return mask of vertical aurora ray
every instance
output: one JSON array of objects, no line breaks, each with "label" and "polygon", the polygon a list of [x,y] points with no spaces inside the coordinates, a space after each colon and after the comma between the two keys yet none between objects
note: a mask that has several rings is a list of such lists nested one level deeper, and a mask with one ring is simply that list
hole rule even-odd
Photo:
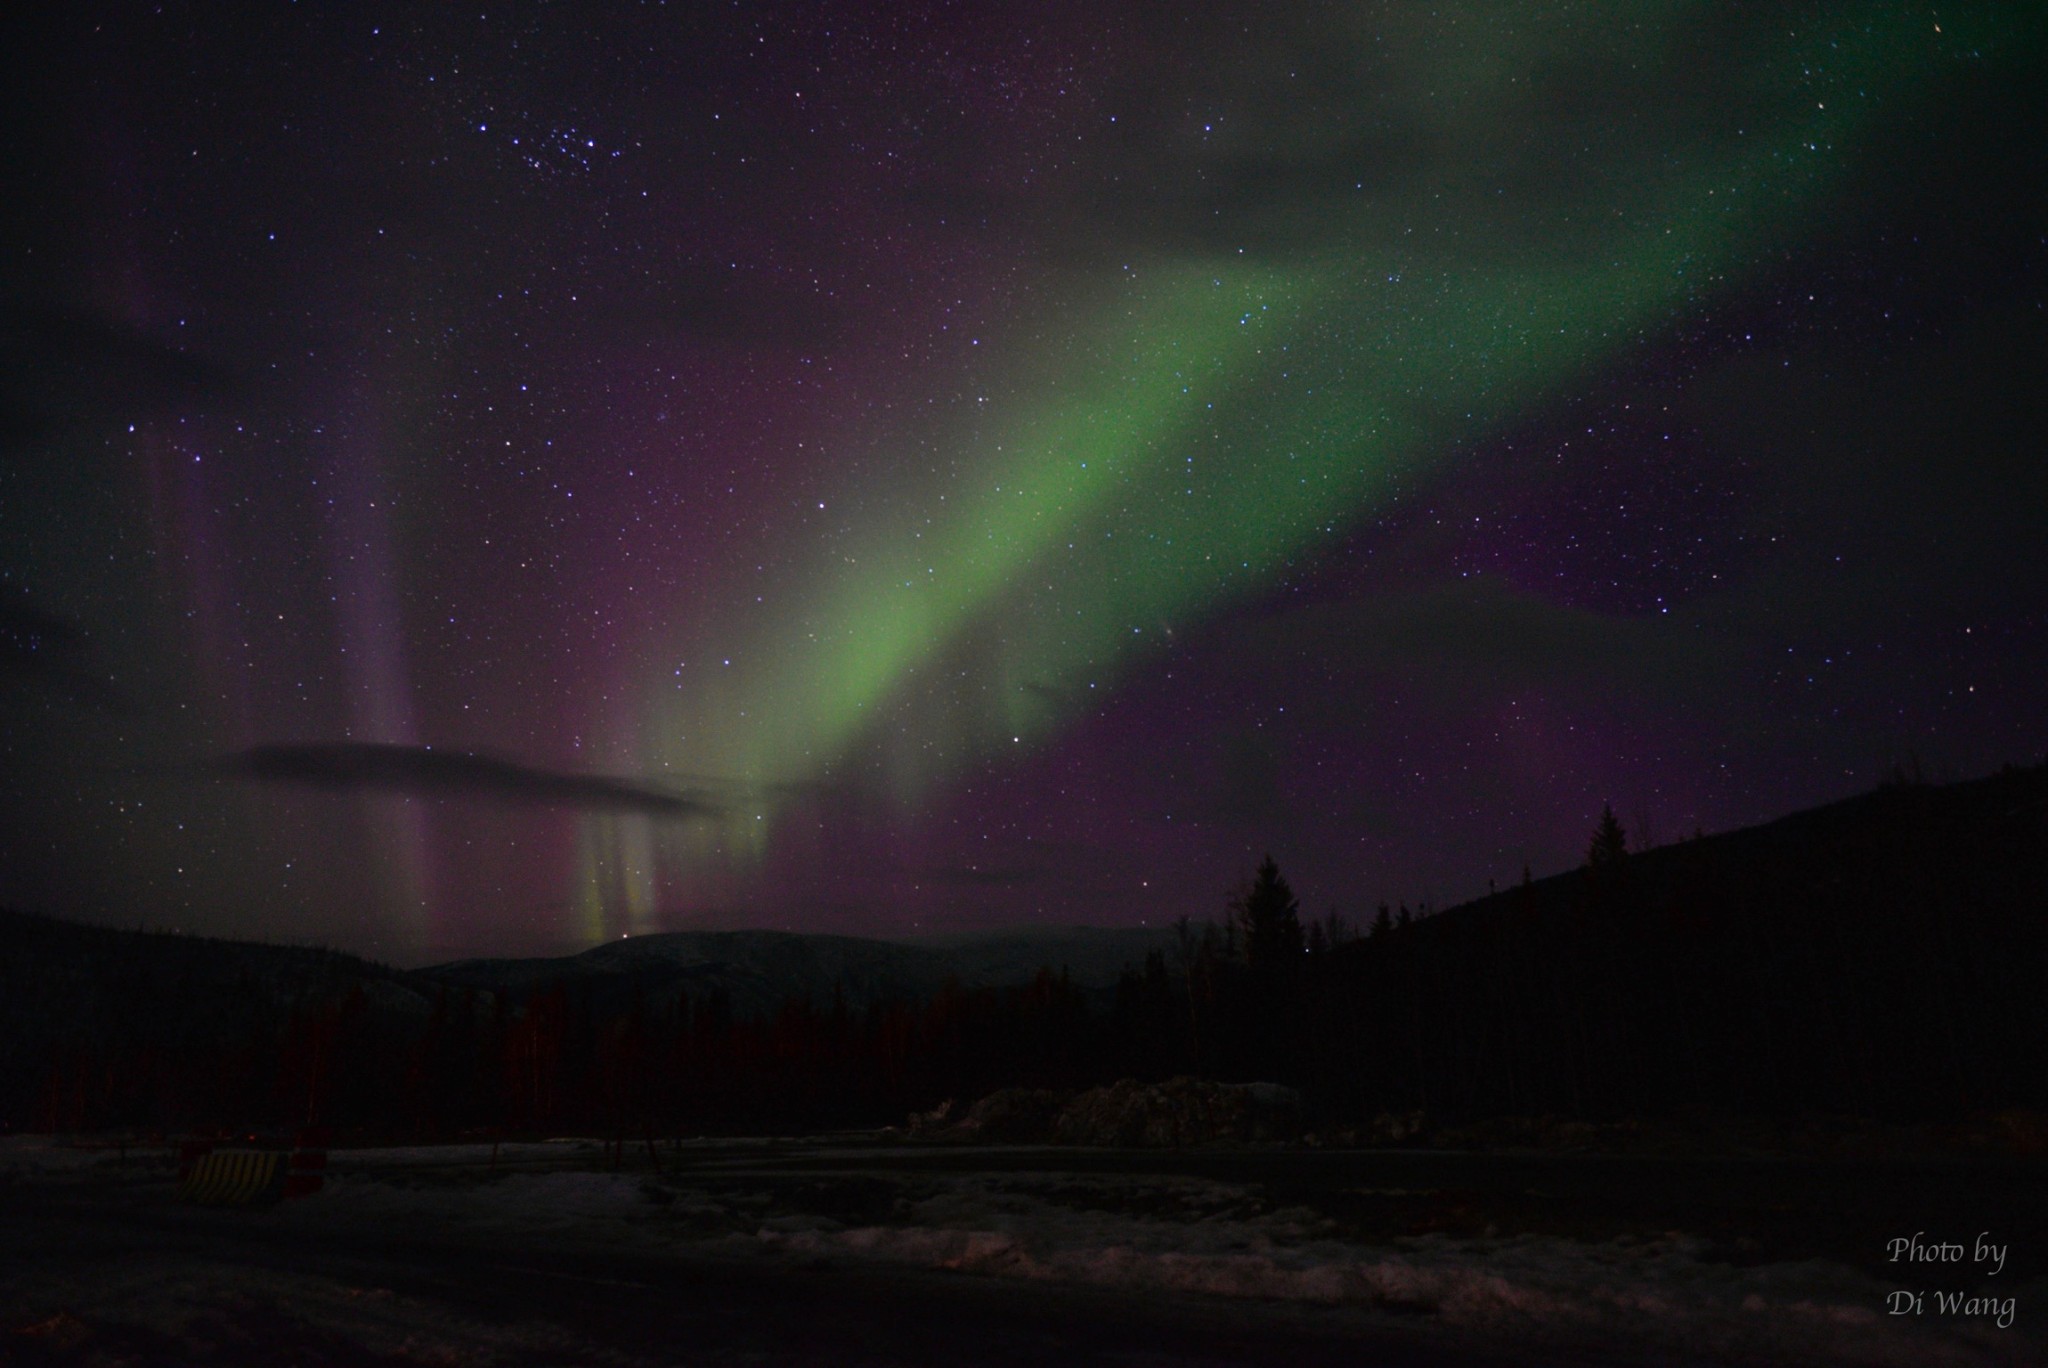
[{"label": "vertical aurora ray", "polygon": [[[1151,650],[1161,628],[1198,619],[1270,585],[1282,570],[1437,468],[1455,442],[1482,435],[1693,313],[1766,250],[1795,245],[1840,174],[1838,154],[1928,75],[1959,27],[1935,44],[1926,12],[1887,6],[1833,32],[1796,35],[1749,70],[1744,118],[1713,142],[1602,168],[1600,197],[1567,198],[1547,218],[1502,218],[1488,197],[1490,165],[1478,158],[1331,224],[1320,242],[1261,261],[1242,256],[1148,264],[1094,292],[1081,328],[1028,319],[999,350],[1017,379],[989,416],[956,434],[952,469],[863,505],[864,524],[819,547],[772,591],[778,606],[758,620],[737,612],[689,623],[658,652],[637,746],[652,770],[724,776],[749,794],[723,828],[664,832],[658,862],[684,895],[769,851],[784,786],[839,779],[882,787],[903,809],[969,766],[1053,735],[1074,711],[1057,700],[1113,683]],[[1786,71],[1826,70],[1820,86],[1785,78]],[[1641,43],[1654,52],[1670,35],[1651,26]]]},{"label": "vertical aurora ray", "polygon": [[[413,746],[420,741],[402,601],[408,573],[401,529],[393,515],[397,500],[391,468],[391,422],[371,391],[343,401],[349,417],[338,437],[338,496],[328,504],[328,550],[349,716],[347,734],[351,740]],[[366,837],[367,869],[378,890],[377,905],[397,912],[388,929],[403,951],[434,942],[441,929],[436,920],[442,909],[431,817],[426,805],[411,795],[364,793],[354,797],[356,817]]]},{"label": "vertical aurora ray", "polygon": [[617,925],[634,932],[653,928],[655,855],[649,821],[642,815],[598,814],[585,817],[579,826],[577,858],[582,877],[575,901],[576,932],[586,940],[612,939]]}]

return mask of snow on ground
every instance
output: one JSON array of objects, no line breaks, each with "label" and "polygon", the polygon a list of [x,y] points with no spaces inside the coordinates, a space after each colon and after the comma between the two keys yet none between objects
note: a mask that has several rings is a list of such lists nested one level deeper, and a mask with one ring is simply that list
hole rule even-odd
[{"label": "snow on ground", "polygon": [[[1259,1212],[1249,1195],[1226,1184],[1182,1178],[1081,1178],[1065,1173],[1034,1183],[1031,1175],[964,1175],[941,1178],[897,1225],[762,1227],[752,1239],[784,1254],[878,1259],[913,1265],[1149,1291],[1371,1307],[1427,1314],[1445,1325],[1499,1335],[1637,1344],[1728,1356],[1763,1355],[1800,1361],[1914,1365],[2018,1362],[2012,1329],[1960,1323],[1906,1326],[1884,1313],[1887,1288],[1844,1266],[1811,1262],[1739,1268],[1705,1259],[1703,1242],[1681,1234],[1596,1244],[1534,1235],[1485,1240],[1429,1235],[1372,1247],[1338,1238],[1314,1212],[1295,1208]],[[1134,1201],[1149,1209],[1178,1208],[1178,1216],[1126,1215],[1115,1209]],[[2035,1285],[2020,1303],[2048,1307],[2048,1286]]]},{"label": "snow on ground", "polygon": [[[607,1363],[633,1368],[664,1361],[627,1354],[592,1355],[587,1334],[542,1319],[467,1315],[437,1300],[395,1292],[369,1268],[362,1277],[341,1279],[173,1246],[155,1247],[156,1226],[145,1226],[113,1252],[62,1229],[44,1232],[0,1276],[0,1364],[211,1364],[284,1362],[466,1365]],[[217,1215],[174,1202],[176,1150],[71,1144],[40,1136],[0,1136],[0,1216],[5,1216],[9,1189],[28,1184],[68,1190],[171,1217]],[[273,1229],[300,1229],[312,1238],[333,1224],[354,1225],[364,1215],[380,1211],[386,1219],[433,1222],[432,1194],[409,1194],[365,1176],[348,1184],[366,1200],[360,1213],[324,1195],[249,1215]],[[440,1202],[443,1213],[467,1223],[488,1222],[499,1195],[485,1188],[461,1210]],[[364,1153],[365,1170],[430,1159],[442,1150]],[[547,1204],[509,1187],[502,1191],[526,1228]],[[617,1185],[602,1181],[582,1185],[592,1195]],[[529,1159],[545,1156],[543,1147],[525,1147]]]},{"label": "snow on ground", "polygon": [[[335,1196],[366,1219],[473,1223],[509,1232],[553,1231],[640,1245],[687,1245],[704,1254],[858,1261],[1125,1289],[1361,1307],[1428,1315],[1444,1325],[1496,1335],[1639,1344],[1721,1356],[1909,1366],[2017,1363],[2043,1347],[2024,1318],[2048,1308],[2048,1284],[1985,1290],[2018,1298],[2015,1324],[1888,1316],[1885,1298],[1894,1288],[1844,1266],[1816,1261],[1739,1267],[1707,1258],[1704,1242],[1679,1232],[1599,1243],[1532,1235],[1482,1240],[1429,1235],[1370,1245],[1347,1240],[1325,1218],[1306,1208],[1265,1209],[1250,1187],[1184,1175],[1108,1175],[1065,1172],[941,1173],[861,1168],[805,1169],[794,1186],[789,1171],[744,1160],[680,1174],[582,1172],[514,1173],[485,1184],[435,1189],[397,1187],[375,1176],[374,1159],[343,1177]],[[832,1214],[850,1188],[859,1212]]]},{"label": "snow on ground", "polygon": [[[2039,1319],[2048,1309],[2048,1280],[1975,1289],[2013,1302],[2012,1324],[2001,1328],[1991,1317],[1888,1316],[1888,1285],[1844,1265],[1815,1261],[1738,1266],[1715,1259],[1704,1241],[1677,1231],[1599,1242],[1540,1235],[1358,1239],[1310,1207],[1268,1207],[1256,1185],[1178,1174],[1072,1172],[1048,1156],[1044,1170],[953,1171],[874,1161],[873,1151],[808,1149],[801,1167],[774,1153],[726,1145],[652,1174],[641,1151],[637,1171],[606,1171],[593,1141],[502,1147],[491,1171],[489,1147],[337,1152],[327,1192],[267,1214],[275,1228],[462,1231],[511,1241],[719,1258],[937,1269],[1150,1294],[1166,1293],[1315,1305],[1422,1319],[1478,1339],[1600,1347],[1700,1359],[1960,1368],[2048,1361]],[[401,1343],[407,1333],[456,1340],[500,1328],[414,1325],[420,1308],[378,1304],[375,1290],[328,1287],[305,1305],[312,1322],[366,1326],[370,1344]],[[0,1174],[31,1170],[47,1181],[84,1181],[117,1161],[105,1151],[83,1152],[17,1138],[0,1142]],[[122,1294],[174,1335],[178,1290],[137,1285]],[[172,1277],[143,1267],[123,1270],[130,1280]]]},{"label": "snow on ground", "polygon": [[[548,1362],[579,1365],[591,1361],[588,1335],[546,1321],[463,1314],[436,1300],[396,1293],[373,1277],[356,1281],[184,1258],[126,1260],[104,1264],[90,1273],[35,1280],[40,1306],[61,1308],[5,1326],[16,1346],[41,1345],[51,1361],[99,1364],[246,1363],[278,1362],[473,1365]],[[634,1365],[658,1361],[616,1354],[611,1361]],[[13,1361],[0,1343],[0,1363]]]}]

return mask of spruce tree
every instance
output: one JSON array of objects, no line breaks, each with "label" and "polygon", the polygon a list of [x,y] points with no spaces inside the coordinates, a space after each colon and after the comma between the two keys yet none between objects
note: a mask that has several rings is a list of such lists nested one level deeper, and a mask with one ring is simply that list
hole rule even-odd
[{"label": "spruce tree", "polygon": [[1304,943],[1298,903],[1272,856],[1267,854],[1252,879],[1232,902],[1232,922],[1241,935],[1244,958],[1256,970],[1300,960]]},{"label": "spruce tree", "polygon": [[1611,805],[1603,804],[1603,814],[1590,842],[1586,863],[1588,868],[1597,874],[1609,873],[1619,868],[1628,855],[1626,833],[1612,810]]}]

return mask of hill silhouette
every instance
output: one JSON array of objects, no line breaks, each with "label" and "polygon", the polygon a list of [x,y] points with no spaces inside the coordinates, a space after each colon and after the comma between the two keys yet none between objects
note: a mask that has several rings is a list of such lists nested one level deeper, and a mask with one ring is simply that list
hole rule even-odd
[{"label": "hill silhouette", "polygon": [[1585,867],[1461,905],[1394,933],[1337,948],[1325,986],[1359,1048],[1326,1064],[1333,1091],[1457,1116],[1504,1112],[1612,1113],[1695,1103],[1773,1113],[1809,1109],[1913,1117],[2048,1102],[2048,1031],[2037,1005],[2048,957],[2048,766],[1943,786],[1903,783],[1757,826],[1630,854],[1612,868]]},{"label": "hill silhouette", "polygon": [[249,1124],[310,1114],[391,1133],[470,1127],[795,1128],[901,1120],[907,1110],[1011,1087],[1074,1090],[1120,1078],[1270,1079],[1296,1086],[1324,1122],[1417,1112],[1446,1123],[1505,1116],[1626,1117],[1696,1108],[1781,1117],[1816,1111],[1919,1122],[2048,1105],[2048,1034],[2037,1001],[2048,967],[2048,766],[1943,786],[1906,782],[1759,826],[1629,853],[1610,838],[1601,860],[1353,940],[1310,936],[1293,955],[1252,954],[1214,922],[1186,941],[1166,929],[1016,931],[909,943],[768,931],[682,932],[632,937],[552,959],[471,959],[406,972],[328,951],[74,925],[18,912],[0,916],[0,1128]]},{"label": "hill silhouette", "polygon": [[462,960],[413,971],[412,980],[496,992],[520,992],[559,983],[593,995],[601,1013],[637,998],[652,1011],[672,1007],[678,999],[720,993],[736,1017],[761,1017],[798,998],[822,1005],[838,998],[850,1006],[928,999],[949,982],[969,989],[1026,985],[1042,967],[1065,972],[1076,987],[1105,1003],[1122,970],[1174,941],[1170,930],[1057,928],[949,935],[910,942],[766,930],[658,932],[606,942],[573,956]]}]

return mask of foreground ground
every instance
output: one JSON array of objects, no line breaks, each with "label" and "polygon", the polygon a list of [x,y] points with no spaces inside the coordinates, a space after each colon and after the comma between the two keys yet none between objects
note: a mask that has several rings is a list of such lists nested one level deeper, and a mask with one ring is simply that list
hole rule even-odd
[{"label": "foreground ground", "polygon": [[[86,1365],[281,1362],[300,1364],[1244,1364],[1769,1363],[2006,1365],[2048,1361],[2047,1175],[2039,1164],[1980,1160],[1819,1162],[1271,1149],[1175,1152],[928,1147],[869,1140],[710,1142],[611,1156],[593,1142],[339,1151],[325,1192],[268,1209],[205,1209],[178,1202],[168,1151],[115,1151],[18,1136],[0,1143],[0,1363]],[[1918,1236],[1924,1249],[1958,1243],[1956,1260],[1892,1262],[1888,1241]],[[1923,1293],[1918,1313],[1890,1314],[1898,1291]],[[1969,1309],[1942,1309],[1939,1291],[1979,1298]],[[1976,1257],[1980,1240],[2004,1247],[2001,1267]]]}]

